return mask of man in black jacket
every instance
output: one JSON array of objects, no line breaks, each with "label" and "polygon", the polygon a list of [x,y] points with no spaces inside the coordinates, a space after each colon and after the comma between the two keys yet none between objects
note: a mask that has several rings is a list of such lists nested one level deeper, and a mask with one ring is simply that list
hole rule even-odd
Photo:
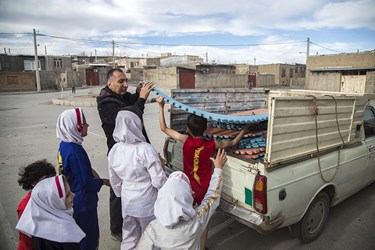
[{"label": "man in black jacket", "polygon": [[[146,100],[149,95],[150,91],[154,88],[154,84],[150,82],[144,84],[140,83],[137,87],[136,93],[132,94],[127,92],[128,86],[128,80],[124,72],[120,69],[112,69],[107,74],[107,85],[101,90],[100,94],[97,98],[97,106],[103,129],[107,139],[108,153],[115,143],[112,135],[114,130],[117,113],[122,110],[131,110],[139,116],[142,117],[144,109],[144,105]],[[121,199],[120,197],[116,197],[112,189],[110,189],[110,229],[112,238],[119,241],[122,241],[121,237],[123,220],[122,221]],[[143,126],[143,133],[147,141],[149,142],[149,140],[146,132]]]}]

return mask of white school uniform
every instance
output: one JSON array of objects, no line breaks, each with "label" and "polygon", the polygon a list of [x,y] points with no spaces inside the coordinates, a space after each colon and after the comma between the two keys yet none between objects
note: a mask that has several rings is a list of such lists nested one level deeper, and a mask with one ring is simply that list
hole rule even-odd
[{"label": "white school uniform", "polygon": [[31,197],[21,217],[16,226],[16,229],[28,235],[37,237],[60,243],[79,243],[85,236],[85,234],[76,223],[72,216],[74,212],[72,208],[66,209],[65,202],[66,195],[62,175],[48,178],[42,180],[33,188]]},{"label": "white school uniform", "polygon": [[156,219],[151,222],[146,228],[135,249],[149,250],[153,249],[172,250],[200,250],[200,238],[202,233],[219,204],[222,185],[222,170],[215,167],[208,190],[200,206],[194,209],[192,205],[193,201],[190,185],[188,178],[183,172],[176,172],[172,173],[165,184],[159,191],[157,200],[155,204],[155,213]]},{"label": "white school uniform", "polygon": [[123,240],[121,245],[121,249],[133,249],[141,235],[143,230],[154,217],[154,204],[156,200],[158,189],[163,185],[167,178],[160,161],[158,154],[152,145],[148,143],[142,133],[142,123],[139,117],[130,111],[120,111],[117,116],[115,129],[113,135],[114,138],[117,143],[113,146],[108,155],[109,174],[111,186],[116,196],[121,197],[122,205],[122,214],[124,219],[122,233]]}]

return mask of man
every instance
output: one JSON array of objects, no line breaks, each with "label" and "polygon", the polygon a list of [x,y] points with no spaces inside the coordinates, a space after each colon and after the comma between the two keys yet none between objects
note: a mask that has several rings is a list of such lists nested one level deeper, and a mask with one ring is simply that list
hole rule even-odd
[{"label": "man", "polygon": [[[127,92],[128,86],[128,80],[124,72],[120,69],[112,69],[107,74],[107,85],[101,90],[100,94],[97,98],[97,106],[103,129],[107,139],[108,153],[115,143],[116,143],[112,135],[115,127],[115,122],[118,111],[130,109],[138,115],[142,116],[144,109],[144,105],[146,100],[154,86],[153,82],[148,82],[144,84],[140,83],[137,87],[136,93],[132,94]],[[121,198],[115,195],[112,189],[110,189],[110,227],[112,239],[122,241],[121,235],[123,222],[121,208]],[[143,126],[143,133],[148,143],[149,139]]]}]

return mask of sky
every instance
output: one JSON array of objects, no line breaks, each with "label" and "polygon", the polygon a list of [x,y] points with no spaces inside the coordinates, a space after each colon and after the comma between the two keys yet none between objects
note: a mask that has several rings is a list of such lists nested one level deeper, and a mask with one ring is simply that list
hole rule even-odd
[{"label": "sky", "polygon": [[[0,54],[5,52],[12,54],[34,55],[33,31],[35,28],[39,55],[75,55],[108,56],[112,55],[113,40],[116,57],[136,57],[153,58],[168,52],[174,55],[195,55],[201,57],[205,62],[225,64],[242,63],[253,65],[276,63],[305,63],[307,52],[311,55],[315,55],[362,52],[375,49],[375,0],[269,0],[265,1],[239,0],[231,2],[220,0],[190,0],[186,1],[176,0],[61,0],[45,1],[37,0],[0,0]],[[309,50],[307,40],[310,39]]]}]

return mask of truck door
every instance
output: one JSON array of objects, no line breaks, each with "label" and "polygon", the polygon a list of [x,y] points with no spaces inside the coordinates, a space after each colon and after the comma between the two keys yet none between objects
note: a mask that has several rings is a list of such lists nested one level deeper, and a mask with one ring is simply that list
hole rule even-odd
[{"label": "truck door", "polygon": [[375,109],[371,106],[367,106],[365,110],[364,119],[365,140],[368,150],[368,160],[366,172],[366,183],[370,183],[374,181],[375,181]]}]

